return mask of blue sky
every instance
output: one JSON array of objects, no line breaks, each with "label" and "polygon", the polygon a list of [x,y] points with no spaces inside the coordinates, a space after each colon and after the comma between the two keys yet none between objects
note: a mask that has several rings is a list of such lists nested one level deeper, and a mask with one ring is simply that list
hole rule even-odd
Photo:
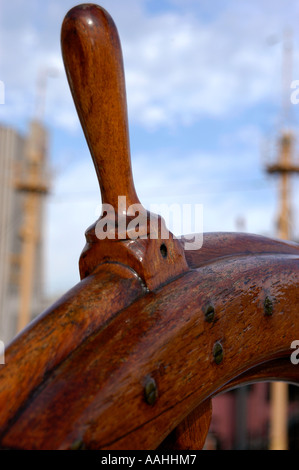
[{"label": "blue sky", "polygon": [[[265,174],[262,156],[273,147],[266,145],[281,129],[282,69],[282,41],[285,30],[293,31],[293,62],[292,79],[299,79],[298,2],[291,0],[213,0],[103,0],[100,4],[110,12],[118,28],[122,44],[126,79],[133,172],[139,198],[147,208],[152,203],[177,203],[204,204],[204,231],[236,231],[241,225],[246,232],[275,235],[275,221],[277,206],[277,181]],[[60,29],[65,13],[77,3],[67,0],[0,0],[0,79],[5,83],[6,101],[0,108],[0,121],[24,133],[35,112],[37,77],[45,70],[55,70],[55,77],[49,77],[47,81],[44,121],[50,132],[50,162],[53,174],[51,193],[47,201],[45,229],[46,289],[49,294],[58,296],[79,280],[78,261],[84,242],[84,231],[98,216],[101,199],[94,170],[67,84],[60,52]],[[293,212],[298,214],[299,184],[297,177],[293,184]],[[299,238],[299,222],[294,217],[294,235]],[[298,106],[292,105],[293,118],[298,122]]]}]

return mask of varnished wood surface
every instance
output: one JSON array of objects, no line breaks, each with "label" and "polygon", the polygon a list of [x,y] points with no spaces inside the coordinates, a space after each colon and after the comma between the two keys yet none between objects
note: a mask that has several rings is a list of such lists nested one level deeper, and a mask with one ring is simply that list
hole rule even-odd
[{"label": "varnished wood surface", "polygon": [[100,266],[94,274],[78,284],[53,305],[31,323],[18,335],[6,349],[5,354],[6,365],[0,366],[0,437],[20,409],[24,407],[36,389],[51,372],[83,342],[91,333],[96,331],[123,308],[127,306],[145,292],[143,284],[132,270],[124,266],[116,264]]},{"label": "varnished wood surface", "polygon": [[267,382],[280,381],[287,382],[294,385],[298,385],[299,380],[298,373],[298,365],[292,363],[290,359],[291,350],[290,352],[283,356],[258,365],[247,371],[226,384],[219,390],[217,391],[217,395],[226,391],[231,390],[241,385],[243,386],[260,382]]},{"label": "varnished wood surface", "polygon": [[204,446],[210,426],[212,415],[212,400],[208,399],[186,417],[167,437],[157,449],[161,451],[173,450],[201,450]]},{"label": "varnished wood surface", "polygon": [[[154,290],[161,285],[171,281],[189,270],[183,247],[179,241],[169,232],[169,238],[164,240],[158,239],[143,238],[123,240],[97,240],[93,225],[87,232],[87,243],[79,259],[80,274],[82,279],[89,275],[100,264],[106,262],[120,262],[130,266],[139,276],[148,290]],[[165,249],[161,253],[161,247]],[[161,223],[164,223],[162,219]]]},{"label": "varnished wood surface", "polygon": [[[196,268],[208,263],[212,263],[216,260],[239,256],[247,257],[246,256],[262,254],[275,255],[278,253],[283,254],[294,254],[299,253],[299,245],[293,242],[280,240],[267,237],[260,235],[244,233],[236,233],[219,232],[215,233],[203,233],[203,244],[200,250],[190,250],[185,252],[186,259],[190,268]],[[243,262],[246,262],[245,257]]]},{"label": "varnished wood surface", "polygon": [[103,203],[111,204],[116,209],[118,205],[118,196],[127,196],[127,207],[139,202],[135,189],[131,169],[129,136],[125,82],[122,53],[118,33],[113,20],[108,12],[96,5],[84,4],[70,10],[66,16],[62,26],[61,41],[63,57],[66,71],[73,97],[85,136],[88,143],[100,184]]},{"label": "varnished wood surface", "polygon": [[[214,395],[229,383],[242,383],[242,374],[249,381],[251,371],[260,364],[291,356],[290,345],[298,331],[298,300],[299,260],[296,250],[294,254],[248,256],[245,263],[242,257],[223,259],[190,271],[164,287],[142,297],[109,321],[99,332],[91,336],[66,359],[36,392],[35,397],[3,437],[2,445],[9,447],[19,444],[22,448],[56,448],[67,449],[80,439],[87,448],[118,449],[145,449],[156,448],[176,426],[207,398]],[[158,386],[158,399],[152,407],[144,401],[144,386],[147,377],[153,377]],[[218,366],[212,353],[217,342],[223,346],[223,360]],[[264,301],[268,295],[274,300],[272,316],[265,314]],[[215,309],[215,318],[210,324],[206,319],[205,308],[212,303]],[[54,436],[51,430],[55,423],[59,422],[63,421]]]}]

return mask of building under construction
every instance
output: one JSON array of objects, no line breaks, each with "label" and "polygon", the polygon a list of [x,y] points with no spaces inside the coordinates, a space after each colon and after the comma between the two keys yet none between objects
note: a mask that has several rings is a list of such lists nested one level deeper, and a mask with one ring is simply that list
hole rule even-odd
[{"label": "building under construction", "polygon": [[42,311],[44,306],[43,253],[44,205],[44,195],[48,192],[47,155],[47,133],[43,126],[37,121],[32,121],[27,136],[22,136],[14,129],[7,127],[0,127],[0,176],[1,180],[0,189],[0,288],[0,339],[6,343],[36,315]]}]

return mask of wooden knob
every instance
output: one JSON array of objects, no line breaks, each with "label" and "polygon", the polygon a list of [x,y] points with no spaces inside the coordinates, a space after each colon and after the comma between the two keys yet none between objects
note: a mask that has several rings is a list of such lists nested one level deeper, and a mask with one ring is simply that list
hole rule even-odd
[{"label": "wooden knob", "polygon": [[61,40],[62,54],[69,83],[74,101],[85,136],[91,153],[101,189],[102,203],[111,204],[116,212],[118,207],[118,196],[126,196],[126,209],[133,204],[140,203],[135,190],[131,165],[125,82],[121,46],[117,30],[113,20],[103,8],[92,4],[84,4],[75,7],[69,11],[64,20],[61,33]]},{"label": "wooden knob", "polygon": [[[116,27],[110,15],[101,7],[91,4],[83,4],[71,9],[66,16],[62,25],[61,40],[63,60],[74,101],[93,160],[101,189],[102,203],[113,206],[114,214],[108,214],[110,208],[103,207],[102,215],[97,222],[90,226],[85,233],[86,243],[79,260],[81,280],[91,274],[103,262],[116,262],[130,266],[139,275],[149,290],[153,289],[188,270],[182,245],[166,229],[164,219],[149,213],[142,207],[136,194],[132,175],[129,140],[126,94],[122,54],[120,42]],[[168,233],[167,240],[162,242],[161,233]],[[141,220],[136,221],[136,208],[138,213],[142,213]],[[151,227],[153,219],[158,223]],[[119,206],[119,196],[122,197]]]}]

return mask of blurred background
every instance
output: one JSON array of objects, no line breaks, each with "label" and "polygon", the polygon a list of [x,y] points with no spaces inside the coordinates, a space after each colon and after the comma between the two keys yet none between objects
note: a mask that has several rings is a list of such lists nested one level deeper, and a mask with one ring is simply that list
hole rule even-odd
[{"label": "blurred background", "polygon": [[[123,49],[126,81],[133,171],[137,193],[145,207],[155,204],[203,204],[204,231],[242,231],[299,241],[299,105],[291,101],[292,82],[299,79],[299,40],[296,26],[299,18],[299,2],[294,0],[253,0],[241,2],[237,0],[103,0],[99,3],[109,11],[117,25]],[[84,232],[100,215],[101,199],[95,172],[71,97],[63,67],[60,48],[60,26],[67,11],[77,3],[67,0],[0,0],[0,77],[2,98],[0,108],[0,339],[6,343],[33,318],[79,281],[78,260],[85,243]],[[274,393],[269,384],[259,384],[227,393],[213,400],[214,413],[207,448],[238,449],[299,448],[299,412],[297,387],[285,386]],[[282,431],[273,445],[273,425]]]}]

